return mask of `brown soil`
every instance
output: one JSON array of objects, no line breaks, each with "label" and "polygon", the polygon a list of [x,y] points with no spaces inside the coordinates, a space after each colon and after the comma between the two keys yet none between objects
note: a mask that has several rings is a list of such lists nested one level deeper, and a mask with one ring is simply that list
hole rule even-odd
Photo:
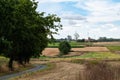
[{"label": "brown soil", "polygon": [[50,56],[54,56],[59,54],[59,52],[58,48],[45,48],[45,51],[44,49],[42,53],[44,54],[42,55]]},{"label": "brown soil", "polygon": [[[100,52],[109,51],[106,47],[86,47],[84,48],[73,48],[70,50],[74,51],[75,55],[80,54],[82,53],[80,52],[97,52],[102,51]],[[59,52],[58,48],[46,48],[42,53],[44,54],[42,55],[50,56],[54,56],[59,54]],[[70,55],[72,55],[71,53]]]},{"label": "brown soil", "polygon": [[85,69],[84,65],[77,64],[73,63],[63,62],[58,62],[60,63],[56,63],[56,67],[52,70],[50,70],[45,73],[37,73],[37,74],[22,78],[16,79],[19,80],[77,80],[82,79],[83,80],[82,77],[79,76],[82,75],[82,71],[84,71],[84,67]]}]

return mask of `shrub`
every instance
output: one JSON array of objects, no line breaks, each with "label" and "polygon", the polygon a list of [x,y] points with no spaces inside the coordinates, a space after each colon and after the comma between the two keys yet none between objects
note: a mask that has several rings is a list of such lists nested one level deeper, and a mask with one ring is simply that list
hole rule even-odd
[{"label": "shrub", "polygon": [[66,41],[64,41],[59,44],[59,48],[60,54],[65,54],[63,55],[67,54],[68,54],[68,53],[71,49],[71,45]]}]

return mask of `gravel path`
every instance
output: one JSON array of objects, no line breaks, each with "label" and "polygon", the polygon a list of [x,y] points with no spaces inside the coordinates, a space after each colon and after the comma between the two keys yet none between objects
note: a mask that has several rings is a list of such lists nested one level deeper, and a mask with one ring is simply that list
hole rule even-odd
[{"label": "gravel path", "polygon": [[11,78],[23,75],[24,74],[32,72],[35,72],[42,69],[46,68],[46,66],[44,65],[35,65],[35,67],[31,69],[20,72],[12,74],[7,75],[0,77],[0,80],[9,80]]}]

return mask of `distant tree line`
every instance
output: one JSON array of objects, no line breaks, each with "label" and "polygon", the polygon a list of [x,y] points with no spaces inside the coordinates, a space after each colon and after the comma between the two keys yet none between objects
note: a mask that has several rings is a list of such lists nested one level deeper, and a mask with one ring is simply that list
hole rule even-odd
[{"label": "distant tree line", "polygon": [[73,41],[82,42],[88,42],[86,41],[95,42],[109,42],[116,41],[120,41],[120,39],[110,38],[105,37],[101,37],[98,39],[88,38],[90,39],[76,39],[78,40],[72,39],[69,35],[68,37],[70,38],[67,38],[55,39],[54,42],[69,41]]}]

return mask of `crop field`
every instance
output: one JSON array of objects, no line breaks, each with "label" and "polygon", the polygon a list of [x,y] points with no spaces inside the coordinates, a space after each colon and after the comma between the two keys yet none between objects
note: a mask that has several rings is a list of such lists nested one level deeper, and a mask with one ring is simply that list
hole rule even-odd
[{"label": "crop field", "polygon": [[[106,52],[110,50],[105,47],[85,47],[83,48],[72,48],[71,50],[76,53],[76,52],[80,52],[78,53],[83,52]],[[49,56],[54,56],[59,55],[59,51],[58,48],[46,48],[42,53],[44,54],[42,55]],[[74,53],[73,52],[73,54],[74,54]]]}]

